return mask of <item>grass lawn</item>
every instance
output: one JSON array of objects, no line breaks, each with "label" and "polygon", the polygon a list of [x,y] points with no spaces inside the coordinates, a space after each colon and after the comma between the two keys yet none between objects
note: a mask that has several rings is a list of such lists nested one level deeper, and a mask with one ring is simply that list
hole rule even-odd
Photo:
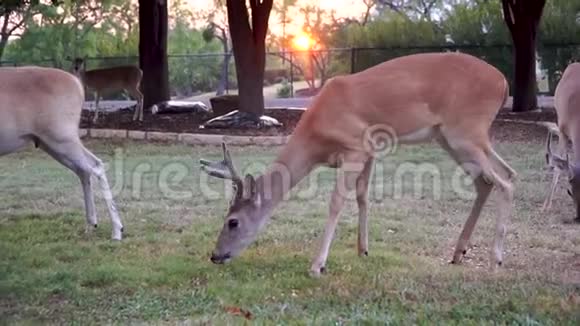
[{"label": "grass lawn", "polygon": [[[297,187],[291,199],[278,207],[273,218],[256,243],[228,265],[212,265],[209,260],[229,200],[222,195],[229,184],[200,175],[197,162],[200,157],[219,159],[220,148],[126,142],[88,141],[87,146],[110,165],[108,173],[125,227],[125,239],[121,242],[110,241],[111,226],[104,203],[96,186],[99,227],[94,234],[84,235],[84,214],[81,187],[76,177],[45,154],[32,149],[0,158],[0,324],[10,323],[125,324],[130,321],[157,324],[243,324],[247,322],[266,324],[477,324],[576,325],[580,322],[580,226],[565,223],[574,216],[573,206],[562,187],[558,188],[550,214],[541,214],[540,209],[550,178],[544,167],[542,142],[499,143],[495,147],[518,172],[514,213],[508,227],[504,267],[493,275],[487,267],[495,217],[495,192],[486,206],[472,239],[473,247],[461,266],[448,265],[457,238],[472,202],[452,190],[450,179],[457,167],[437,146],[407,146],[377,163],[371,192],[369,257],[359,258],[356,253],[356,204],[352,199],[343,212],[327,265],[328,272],[321,279],[311,279],[307,272],[326,219],[328,197],[333,185],[333,170],[321,169],[314,190],[306,180]],[[429,162],[441,172],[441,185],[427,182],[423,191],[415,194],[410,181],[393,187],[393,170],[405,162]],[[272,160],[278,149],[230,148],[239,168],[259,171]]]}]

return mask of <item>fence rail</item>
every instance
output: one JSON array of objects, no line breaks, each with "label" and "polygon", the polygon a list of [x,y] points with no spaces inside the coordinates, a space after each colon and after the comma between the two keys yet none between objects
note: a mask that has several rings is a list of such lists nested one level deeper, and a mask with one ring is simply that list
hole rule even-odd
[{"label": "fence rail", "polygon": [[[264,91],[266,97],[288,97],[312,95],[328,79],[337,75],[351,74],[396,57],[416,53],[457,51],[472,54],[485,60],[503,72],[511,83],[513,79],[513,49],[511,44],[479,45],[447,45],[400,47],[365,48],[336,48],[306,51],[267,51]],[[193,54],[168,54],[169,76],[172,96],[178,98],[208,97],[218,93],[235,93],[237,88],[235,65],[233,53],[197,53]],[[573,61],[580,61],[580,43],[541,43],[537,50],[538,72],[538,87],[541,94],[552,95],[563,68]],[[128,64],[139,64],[138,56],[117,56],[115,57],[98,57],[86,58],[87,69]],[[71,62],[65,59],[47,59],[40,61],[31,62],[23,61],[0,61],[0,66],[40,65],[70,70]],[[117,99],[122,98],[121,94],[113,94],[107,99]]]}]

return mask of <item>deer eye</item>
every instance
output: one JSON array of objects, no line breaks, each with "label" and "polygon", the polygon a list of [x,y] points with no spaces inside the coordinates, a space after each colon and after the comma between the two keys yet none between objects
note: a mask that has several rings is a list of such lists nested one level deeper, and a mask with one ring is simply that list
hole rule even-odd
[{"label": "deer eye", "polygon": [[570,189],[567,189],[567,192],[570,197],[573,197],[572,193]]},{"label": "deer eye", "polygon": [[238,219],[230,219],[228,222],[228,226],[230,229],[234,229],[238,227],[239,223]]}]

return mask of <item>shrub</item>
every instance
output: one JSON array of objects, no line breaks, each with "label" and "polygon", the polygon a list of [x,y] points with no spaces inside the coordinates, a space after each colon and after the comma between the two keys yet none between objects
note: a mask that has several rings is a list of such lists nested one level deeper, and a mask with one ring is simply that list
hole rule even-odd
[{"label": "shrub", "polygon": [[281,84],[277,89],[277,97],[280,98],[288,98],[292,96],[292,92],[290,83],[285,79],[284,79]]}]

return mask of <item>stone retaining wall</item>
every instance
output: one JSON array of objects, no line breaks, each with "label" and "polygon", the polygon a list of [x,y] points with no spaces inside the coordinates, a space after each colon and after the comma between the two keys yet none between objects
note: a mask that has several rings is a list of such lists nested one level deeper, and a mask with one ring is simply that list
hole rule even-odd
[{"label": "stone retaining wall", "polygon": [[[179,143],[189,145],[220,145],[224,142],[229,145],[240,146],[279,146],[287,143],[290,136],[239,136],[211,134],[178,133],[170,132],[142,131],[134,130],[101,129],[79,129],[80,138],[107,139],[128,139],[141,141],[144,140],[156,142],[162,142]],[[557,129],[556,124],[551,122],[533,121],[510,119],[498,119],[496,121],[526,124],[532,124],[542,126],[548,129]]]},{"label": "stone retaining wall", "polygon": [[105,129],[79,129],[80,138],[105,139],[120,139],[143,140],[158,142],[165,142],[178,143],[190,145],[221,145],[223,141],[229,145],[244,146],[256,145],[257,146],[277,146],[286,144],[290,136],[238,136],[228,135],[206,134],[181,133],[131,130]]}]

